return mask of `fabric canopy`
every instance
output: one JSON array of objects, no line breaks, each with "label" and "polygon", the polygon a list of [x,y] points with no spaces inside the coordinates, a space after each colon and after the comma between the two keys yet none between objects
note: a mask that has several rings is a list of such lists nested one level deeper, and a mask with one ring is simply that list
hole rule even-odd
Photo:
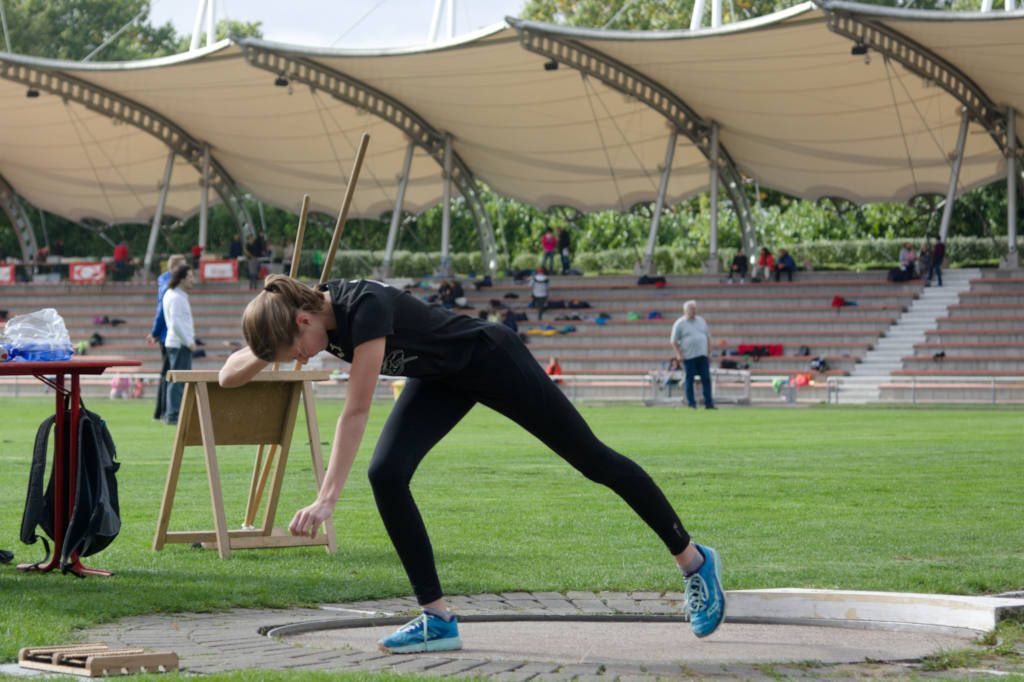
[{"label": "fabric canopy", "polygon": [[[514,20],[447,43],[406,50],[325,50],[251,39],[225,41],[199,51],[164,59],[127,63],[78,63],[0,54],[0,177],[34,205],[74,220],[93,219],[106,223],[149,220],[154,215],[170,142],[116,109],[112,100],[162,118],[195,144],[208,146],[222,178],[255,199],[295,211],[304,193],[311,194],[314,211],[336,212],[362,131],[373,136],[350,216],[376,217],[393,209],[410,133],[394,121],[411,116],[434,137],[451,134],[453,150],[467,172],[499,193],[544,208],[563,204],[584,210],[624,209],[657,196],[670,130],[668,119],[638,98],[567,63],[554,66],[521,44],[525,28],[600,54],[683,101],[704,123],[717,122],[722,146],[738,170],[763,185],[811,200],[830,195],[860,202],[907,199],[922,193],[945,193],[960,122],[961,102],[945,89],[875,50],[852,56],[853,41],[828,27],[830,11],[895,32],[962,72],[999,107],[1024,111],[1024,11],[971,14],[890,10],[838,2],[818,6],[808,3],[773,15],[716,29],[640,33],[574,29]],[[1005,159],[990,130],[971,122],[960,177],[961,190],[1005,178]],[[436,148],[419,143],[413,158],[404,209],[417,212],[441,200],[443,173]],[[669,203],[707,190],[707,154],[682,135],[678,138],[666,197]],[[267,54],[372,90],[392,104],[364,106],[339,98],[331,85],[311,85],[296,73],[274,73],[255,64],[253,54]],[[193,154],[175,157],[166,213],[184,218],[200,209],[200,164]],[[68,84],[81,83],[105,94],[86,104]],[[34,73],[50,79],[33,86]],[[25,97],[31,86],[40,96]]]}]

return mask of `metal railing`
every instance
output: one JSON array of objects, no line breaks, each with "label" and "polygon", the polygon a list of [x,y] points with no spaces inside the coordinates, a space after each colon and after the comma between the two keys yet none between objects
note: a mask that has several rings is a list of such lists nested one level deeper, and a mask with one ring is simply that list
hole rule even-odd
[{"label": "metal railing", "polygon": [[[966,377],[958,376],[935,376],[923,378],[915,376],[889,378],[879,384],[893,388],[910,388],[910,404],[918,404],[919,399],[918,390],[937,387],[946,384],[958,384],[965,388],[975,388],[988,389],[986,401],[964,399],[963,397],[948,402],[978,403],[985,402],[992,405],[999,405],[999,385],[1017,385],[1024,390],[1024,377],[1009,377],[980,374],[975,376]],[[839,396],[843,389],[841,378],[831,377],[826,380],[826,404],[839,404]],[[948,401],[928,401],[932,402],[946,402]],[[1015,402],[1024,402],[1023,399]]]},{"label": "metal railing", "polygon": [[[900,385],[909,383],[911,391],[911,404],[917,404],[918,400],[917,392],[919,387],[923,388],[936,385],[953,383],[978,388],[988,388],[989,404],[994,405],[998,404],[997,384],[1018,384],[1024,388],[1024,377],[1010,377],[978,375],[969,377],[931,377],[922,380],[915,376],[911,376],[907,379],[899,379],[885,383]],[[960,400],[956,402],[977,402]]]}]

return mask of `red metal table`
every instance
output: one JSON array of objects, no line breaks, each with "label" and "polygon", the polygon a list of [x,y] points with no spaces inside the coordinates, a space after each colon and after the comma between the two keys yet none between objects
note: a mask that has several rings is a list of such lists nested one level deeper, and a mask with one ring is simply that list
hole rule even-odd
[{"label": "red metal table", "polygon": [[[77,459],[72,457],[65,447],[65,443],[77,444],[81,400],[80,375],[99,375],[112,366],[138,366],[142,361],[126,360],[82,360],[42,362],[0,362],[0,376],[32,376],[54,389],[56,397],[54,432],[54,461],[53,466],[54,488],[54,549],[50,560],[33,564],[18,564],[18,570],[47,572],[59,567],[64,537],[74,505],[76,492],[74,483],[77,479]],[[69,570],[79,575],[111,575],[109,571],[87,568],[81,564],[76,553],[72,558],[72,563]],[[70,411],[70,424],[65,423],[65,409]],[[65,440],[65,430],[68,436]]]}]

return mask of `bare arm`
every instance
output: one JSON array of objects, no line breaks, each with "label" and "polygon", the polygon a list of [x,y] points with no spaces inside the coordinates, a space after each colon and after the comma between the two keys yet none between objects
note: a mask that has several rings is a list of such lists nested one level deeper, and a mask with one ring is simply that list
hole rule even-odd
[{"label": "bare arm", "polygon": [[373,396],[385,350],[385,339],[381,337],[361,344],[355,348],[347,388],[347,395],[344,408],[337,422],[328,468],[316,500],[310,505],[296,512],[289,526],[289,531],[294,535],[314,536],[322,523],[331,517],[338,498],[345,484],[365,431]]},{"label": "bare arm", "polygon": [[218,381],[222,388],[234,388],[245,384],[268,365],[269,363],[260,359],[253,354],[250,348],[246,346],[231,354],[219,372]]}]

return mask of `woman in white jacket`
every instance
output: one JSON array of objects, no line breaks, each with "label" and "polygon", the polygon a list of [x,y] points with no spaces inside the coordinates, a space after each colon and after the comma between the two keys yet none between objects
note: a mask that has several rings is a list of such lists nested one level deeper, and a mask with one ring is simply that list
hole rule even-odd
[{"label": "woman in white jacket", "polygon": [[[190,267],[182,264],[173,271],[167,290],[162,300],[162,305],[167,328],[165,346],[168,357],[169,370],[187,370],[192,368],[192,353],[195,343],[194,323],[187,290],[191,284]],[[183,384],[168,382],[165,421],[172,425],[177,424],[183,390]]]}]

